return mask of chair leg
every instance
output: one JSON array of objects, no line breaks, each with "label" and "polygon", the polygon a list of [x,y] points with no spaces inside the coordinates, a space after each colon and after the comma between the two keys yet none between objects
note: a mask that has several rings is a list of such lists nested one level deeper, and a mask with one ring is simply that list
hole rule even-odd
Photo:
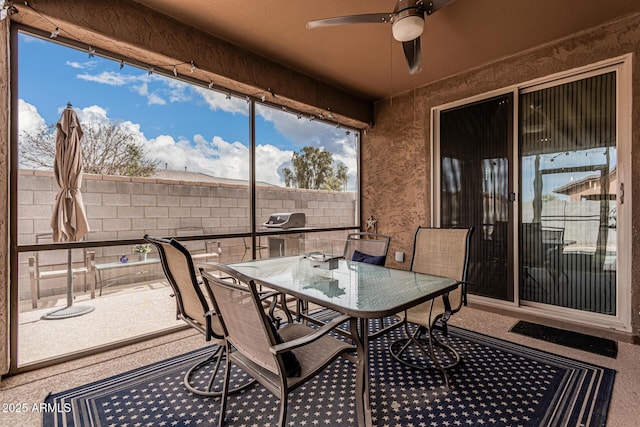
[{"label": "chair leg", "polygon": [[288,397],[284,392],[280,400],[280,405],[279,426],[281,427],[285,427],[286,425],[287,405]]},{"label": "chair leg", "polygon": [[[220,345],[213,353],[190,368],[185,375],[183,382],[186,388],[191,392],[197,395],[211,397],[217,397],[222,396],[223,392],[221,391],[212,391],[213,386],[217,377],[218,377],[223,360],[225,360],[225,377],[228,369],[226,359],[226,349],[224,345]],[[204,390],[196,388],[195,386],[191,384],[191,378],[194,373],[204,366],[211,364],[211,363],[215,363],[206,389]],[[227,394],[234,394],[250,386],[256,382],[252,379],[246,383],[229,390]]]},{"label": "chair leg", "polygon": [[[227,356],[225,364],[225,371],[223,383],[222,399],[220,409],[220,413],[218,426],[222,427],[224,423],[227,403],[228,392],[227,392],[229,384],[230,373],[231,365],[230,360]],[[225,353],[229,351],[230,347],[228,343],[225,343]]]},{"label": "chair leg", "polygon": [[[431,323],[431,311],[433,307],[433,301],[432,303],[428,318],[431,327],[420,326],[412,333],[409,328],[408,321],[404,323],[405,332],[407,337],[397,340],[390,344],[389,351],[395,359],[404,364],[415,369],[424,370],[434,367],[427,363],[416,364],[402,357],[411,345],[412,345],[435,365],[443,374],[447,388],[450,388],[447,370],[456,366],[461,363],[461,356],[455,349],[446,343],[439,340],[433,333],[434,324]],[[440,361],[435,352],[436,345],[442,349],[453,362],[444,364]],[[426,331],[428,338],[421,338]]]},{"label": "chair leg", "polygon": [[[402,338],[391,343],[389,349],[392,356],[401,363],[412,368],[420,370],[437,369],[443,373],[445,381],[445,385],[450,388],[447,370],[455,367],[461,363],[462,359],[459,353],[451,346],[441,341],[433,334],[432,329],[425,328],[421,326],[415,332],[411,332],[405,324],[405,329],[407,334],[407,338]],[[410,346],[414,346],[423,356],[431,361],[433,365],[426,363],[416,364],[402,357]],[[434,352],[436,346],[442,349],[452,361],[449,363],[443,364]],[[422,334],[427,331],[428,338],[423,338]]]}]

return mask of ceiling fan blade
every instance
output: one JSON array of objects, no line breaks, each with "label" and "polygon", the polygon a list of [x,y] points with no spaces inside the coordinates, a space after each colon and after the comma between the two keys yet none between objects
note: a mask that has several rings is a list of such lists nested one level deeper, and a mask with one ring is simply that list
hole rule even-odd
[{"label": "ceiling fan blade", "polygon": [[393,14],[391,13],[377,13],[373,14],[367,14],[346,16],[322,19],[310,21],[306,24],[306,29],[311,29],[321,27],[336,26],[338,25],[351,24],[380,23],[389,23]]},{"label": "ceiling fan blade", "polygon": [[445,6],[454,1],[455,0],[432,0],[430,1],[425,3],[425,12],[428,16]]},{"label": "ceiling fan blade", "polygon": [[409,70],[409,73],[413,75],[418,73],[422,70],[421,61],[421,56],[420,37],[416,38],[416,39],[402,43],[405,56]]}]

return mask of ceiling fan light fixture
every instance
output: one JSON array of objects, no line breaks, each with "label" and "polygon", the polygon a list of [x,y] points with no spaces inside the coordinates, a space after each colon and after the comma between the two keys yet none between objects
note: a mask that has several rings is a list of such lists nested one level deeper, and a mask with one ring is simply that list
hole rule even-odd
[{"label": "ceiling fan light fixture", "polygon": [[394,39],[401,42],[405,42],[413,40],[421,36],[424,28],[424,19],[422,15],[415,14],[415,10],[413,14],[407,14],[403,16],[398,15],[392,25],[392,31]]}]

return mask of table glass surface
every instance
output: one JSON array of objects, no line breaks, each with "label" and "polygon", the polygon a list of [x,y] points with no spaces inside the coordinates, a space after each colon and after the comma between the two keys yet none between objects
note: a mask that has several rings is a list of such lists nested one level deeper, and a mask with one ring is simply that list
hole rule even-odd
[{"label": "table glass surface", "polygon": [[454,289],[459,282],[449,278],[412,272],[340,259],[337,269],[330,270],[324,269],[302,256],[293,256],[245,262],[229,265],[234,269],[267,285],[271,285],[276,289],[342,312],[360,317],[378,317],[396,313],[408,307]]}]

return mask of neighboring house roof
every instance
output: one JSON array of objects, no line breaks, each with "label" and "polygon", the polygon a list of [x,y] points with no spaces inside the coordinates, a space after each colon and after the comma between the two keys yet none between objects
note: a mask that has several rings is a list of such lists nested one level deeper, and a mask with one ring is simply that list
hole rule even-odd
[{"label": "neighboring house roof", "polygon": [[[588,176],[552,190],[553,193],[569,195],[579,191],[581,187],[590,182],[600,181],[601,177],[600,175],[590,175]],[[610,177],[616,175],[616,168],[613,168],[609,174]]]},{"label": "neighboring house roof", "polygon": [[[217,177],[199,172],[182,171],[163,169],[157,169],[152,177],[157,179],[181,181],[226,184],[232,185],[247,184],[248,180],[233,179]],[[274,185],[264,182],[256,181],[256,184],[262,186],[267,186],[278,187]]]}]

